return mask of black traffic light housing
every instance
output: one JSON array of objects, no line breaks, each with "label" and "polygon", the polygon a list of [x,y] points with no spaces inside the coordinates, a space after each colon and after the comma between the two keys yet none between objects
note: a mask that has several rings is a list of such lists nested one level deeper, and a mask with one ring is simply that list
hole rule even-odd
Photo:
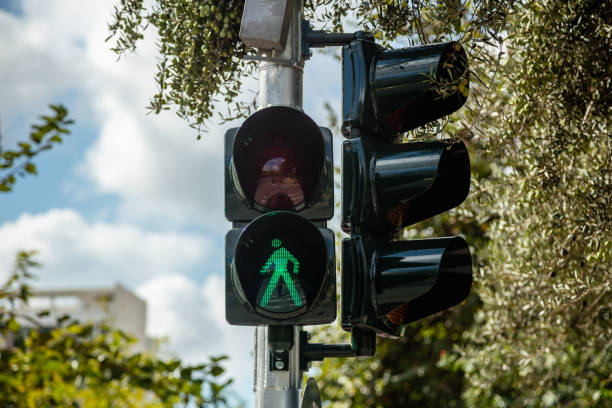
[{"label": "black traffic light housing", "polygon": [[342,195],[342,228],[351,235],[342,241],[342,302],[341,325],[347,330],[396,337],[401,334],[403,325],[453,306],[468,296],[472,280],[472,267],[470,251],[464,239],[457,237],[403,241],[396,240],[395,235],[400,229],[452,208],[463,202],[469,192],[470,166],[465,144],[441,140],[393,144],[399,134],[451,113],[461,107],[467,98],[469,78],[466,54],[457,42],[393,50],[387,50],[375,44],[371,36],[363,33],[343,49],[343,135],[349,139],[343,143]]},{"label": "black traffic light housing", "polygon": [[234,224],[226,236],[226,319],[232,325],[304,325],[330,323],[336,318],[335,251],[334,234],[326,228],[326,221],[333,216],[333,167],[332,136],[329,129],[318,127],[310,117],[295,108],[277,106],[261,109],[252,115],[238,128],[227,130],[225,137],[225,217]]}]

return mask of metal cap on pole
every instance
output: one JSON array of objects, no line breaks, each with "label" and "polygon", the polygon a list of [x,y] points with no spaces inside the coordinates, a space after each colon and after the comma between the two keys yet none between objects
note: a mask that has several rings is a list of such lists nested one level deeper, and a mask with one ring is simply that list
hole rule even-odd
[{"label": "metal cap on pole", "polygon": [[[285,47],[293,10],[293,0],[246,0],[245,2],[239,35],[241,40],[249,47],[265,50],[277,50],[282,51]],[[296,3],[301,0],[295,0]]]}]

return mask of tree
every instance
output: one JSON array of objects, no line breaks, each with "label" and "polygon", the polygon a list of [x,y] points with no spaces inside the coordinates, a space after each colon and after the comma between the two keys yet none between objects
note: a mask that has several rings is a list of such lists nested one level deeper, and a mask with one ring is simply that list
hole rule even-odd
[{"label": "tree", "polygon": [[[410,337],[401,343],[379,342],[378,359],[325,361],[320,379],[334,406],[372,406],[441,406],[440,394],[449,404],[475,406],[607,406],[612,403],[611,301],[610,294],[612,141],[610,137],[611,67],[610,53],[612,8],[597,0],[477,0],[466,2],[455,0],[316,0],[304,2],[308,18],[337,31],[346,20],[375,33],[379,42],[409,44],[459,39],[468,51],[471,73],[471,91],[466,110],[440,122],[438,128],[425,128],[406,136],[415,140],[441,131],[447,136],[465,140],[475,168],[469,200],[457,210],[403,232],[408,235],[425,236],[435,229],[457,229],[467,236],[476,257],[474,292],[478,299],[463,307],[409,326]],[[160,68],[158,107],[177,106],[180,115],[191,118],[198,125],[210,119],[215,96],[234,102],[241,79],[229,79],[239,68],[250,66],[239,58],[247,52],[237,40],[239,21],[223,22],[227,13],[242,5],[239,1],[157,1],[149,11],[139,2],[121,3],[110,32],[125,40],[122,50],[133,49],[144,25],[152,24],[160,34],[160,59],[178,67],[193,67],[196,59],[205,75],[200,77],[196,70]],[[228,116],[245,114],[241,107]],[[207,111],[197,110],[201,98]],[[213,20],[206,12],[216,6]],[[232,88],[226,93],[217,84]],[[336,337],[325,331],[320,337]]]},{"label": "tree", "polygon": [[22,311],[30,296],[29,281],[32,277],[31,268],[41,266],[34,260],[35,251],[22,251],[17,256],[13,273],[0,289],[0,340],[3,344],[0,350],[0,405],[7,407],[58,406],[115,407],[173,407],[179,404],[190,406],[226,405],[225,387],[232,381],[216,382],[224,372],[221,363],[226,357],[212,358],[209,363],[192,366],[185,365],[178,360],[163,361],[147,355],[129,352],[129,345],[135,341],[124,333],[104,324],[98,326],[90,323],[82,324],[66,315],[58,317],[56,328],[45,327],[38,319],[49,313],[45,311],[34,317]]},{"label": "tree", "polygon": [[465,394],[466,400],[475,405],[534,406],[605,406],[612,403],[612,355],[610,351],[612,332],[610,320],[612,201],[612,141],[610,137],[611,61],[608,51],[612,38],[609,25],[612,12],[599,1],[569,1],[528,2],[518,5],[508,17],[506,46],[509,54],[502,64],[495,91],[484,106],[477,137],[486,159],[492,163],[492,176],[478,185],[470,206],[475,218],[496,214],[487,234],[490,239],[488,262],[480,271],[478,293],[484,303],[477,322],[461,352],[470,387]]}]

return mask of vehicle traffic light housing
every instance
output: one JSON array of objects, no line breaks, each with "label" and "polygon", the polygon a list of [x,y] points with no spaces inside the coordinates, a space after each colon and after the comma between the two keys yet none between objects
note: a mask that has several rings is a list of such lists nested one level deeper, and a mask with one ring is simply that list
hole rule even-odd
[{"label": "vehicle traffic light housing", "polygon": [[230,324],[245,325],[298,325],[330,323],[336,316],[335,255],[334,234],[326,228],[326,221],[333,216],[333,171],[332,136],[329,129],[318,127],[312,119],[298,109],[277,106],[261,109],[252,115],[238,128],[227,130],[225,137],[225,217],[234,224],[226,236],[226,318]]},{"label": "vehicle traffic light housing", "polygon": [[348,139],[343,144],[342,193],[342,229],[351,235],[342,241],[341,325],[347,330],[396,337],[400,335],[405,324],[440,311],[459,303],[469,294],[472,280],[472,263],[468,245],[461,236],[420,240],[399,241],[394,238],[400,229],[455,207],[465,200],[469,192],[470,166],[467,150],[462,142],[436,140],[394,144],[399,134],[440,118],[460,108],[467,98],[469,78],[466,54],[456,42],[393,50],[387,50],[375,44],[371,36],[362,34],[343,49],[343,133]]}]

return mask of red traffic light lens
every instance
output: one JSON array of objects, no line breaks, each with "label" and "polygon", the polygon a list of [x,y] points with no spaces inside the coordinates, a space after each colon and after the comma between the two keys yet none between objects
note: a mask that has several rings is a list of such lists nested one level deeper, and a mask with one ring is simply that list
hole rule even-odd
[{"label": "red traffic light lens", "polygon": [[294,209],[314,200],[321,185],[325,156],[323,137],[318,127],[311,118],[299,111],[288,107],[269,107],[261,110],[249,117],[239,129],[234,142],[233,152],[234,166],[239,184],[246,199],[264,208],[276,210]]}]

